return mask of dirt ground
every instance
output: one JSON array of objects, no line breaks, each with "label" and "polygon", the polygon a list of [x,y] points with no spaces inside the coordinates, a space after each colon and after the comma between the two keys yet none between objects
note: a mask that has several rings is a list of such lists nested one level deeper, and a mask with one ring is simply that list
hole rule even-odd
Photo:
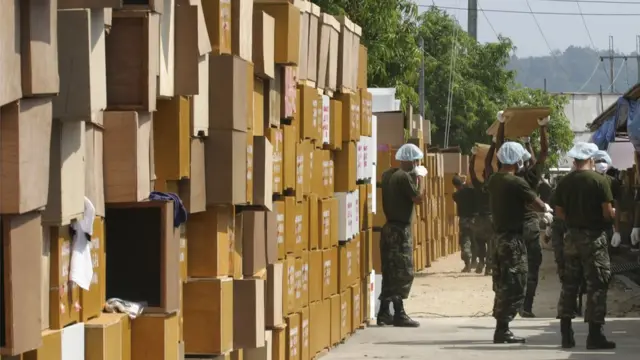
[{"label": "dirt ground", "polygon": [[[463,264],[460,258],[460,252],[434,262],[431,267],[417,274],[415,279],[410,297],[406,302],[405,307],[410,316],[421,317],[491,316],[491,312],[494,296],[491,284],[491,277],[473,273],[469,274],[461,274]],[[560,293],[560,286],[553,257],[553,253],[549,250],[543,250],[543,262],[540,272],[540,280],[534,304],[534,312],[538,317],[555,318],[558,298]],[[608,295],[608,312],[610,317],[640,317],[640,295],[628,288],[622,282],[614,281],[611,286]]]}]

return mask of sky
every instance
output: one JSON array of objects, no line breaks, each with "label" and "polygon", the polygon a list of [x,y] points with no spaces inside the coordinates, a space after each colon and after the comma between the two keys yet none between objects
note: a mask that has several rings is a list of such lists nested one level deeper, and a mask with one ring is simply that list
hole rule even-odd
[{"label": "sky", "polygon": [[[534,14],[532,16],[526,0],[478,0],[479,8],[486,11],[478,13],[478,40],[482,42],[496,41],[496,33],[511,38],[517,48],[516,55],[519,57],[542,56],[550,54],[550,49],[562,51],[572,45],[609,50],[609,35],[613,36],[614,50],[624,53],[636,52],[636,36],[640,34],[640,0],[527,0]],[[443,9],[457,18],[463,28],[467,30],[467,16],[468,0],[415,0],[422,10],[427,10],[434,2],[437,6],[461,8],[463,10]],[[535,14],[539,13],[569,13],[572,15]],[[511,13],[491,11],[489,10],[504,10],[524,13]],[[596,16],[587,14],[614,14]],[[536,18],[540,27],[536,26]]]}]

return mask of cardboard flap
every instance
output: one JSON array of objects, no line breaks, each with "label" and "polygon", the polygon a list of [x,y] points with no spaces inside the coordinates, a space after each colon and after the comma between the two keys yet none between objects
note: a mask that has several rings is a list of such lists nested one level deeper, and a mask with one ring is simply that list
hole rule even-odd
[{"label": "cardboard flap", "polygon": [[[512,138],[522,137],[531,135],[535,129],[539,127],[537,120],[550,115],[551,109],[547,107],[521,107],[519,108],[509,108],[504,111],[503,115],[505,119],[505,137]],[[487,129],[486,134],[493,136],[496,135],[499,127],[499,123],[497,120]]]}]

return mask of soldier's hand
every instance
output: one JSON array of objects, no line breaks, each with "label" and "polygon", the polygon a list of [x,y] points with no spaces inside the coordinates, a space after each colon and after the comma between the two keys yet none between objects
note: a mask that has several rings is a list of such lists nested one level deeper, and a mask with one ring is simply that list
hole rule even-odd
[{"label": "soldier's hand", "polygon": [[640,227],[634,227],[631,233],[631,242],[634,246],[639,244],[640,242]]},{"label": "soldier's hand", "polygon": [[476,145],[474,145],[471,150],[471,153],[474,155],[476,155],[478,151],[478,146]]},{"label": "soldier's hand", "polygon": [[497,142],[497,138],[495,134],[492,138],[492,142],[495,143]]},{"label": "soldier's hand", "polygon": [[621,243],[621,237],[619,232],[615,232],[612,237],[611,244],[612,246],[617,248]]},{"label": "soldier's hand", "polygon": [[548,115],[547,117],[540,119],[537,120],[539,126],[541,127],[545,126],[549,123],[550,119],[550,118]]},{"label": "soldier's hand", "polygon": [[499,111],[497,114],[497,119],[500,123],[504,123],[505,120],[503,115],[503,111]]}]

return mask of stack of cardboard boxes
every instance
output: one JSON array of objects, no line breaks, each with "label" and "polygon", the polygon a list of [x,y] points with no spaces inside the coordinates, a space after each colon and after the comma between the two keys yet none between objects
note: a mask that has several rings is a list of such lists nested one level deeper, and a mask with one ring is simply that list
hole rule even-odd
[{"label": "stack of cardboard boxes", "polygon": [[[186,354],[203,357],[306,360],[342,341],[368,319],[373,222],[371,218],[375,155],[370,96],[366,84],[366,48],[360,44],[361,29],[345,17],[332,17],[308,1],[197,0],[129,1],[113,0],[9,0],[0,13],[0,76],[0,206],[3,273],[2,354],[24,359],[103,360],[181,359]],[[70,280],[70,264],[79,251],[70,228],[85,216],[86,198],[95,210],[92,235],[87,243],[94,275],[87,291]],[[145,305],[144,313],[131,321],[127,315],[103,313],[104,304],[110,297],[139,302]],[[167,196],[176,193],[183,204]]]}]

